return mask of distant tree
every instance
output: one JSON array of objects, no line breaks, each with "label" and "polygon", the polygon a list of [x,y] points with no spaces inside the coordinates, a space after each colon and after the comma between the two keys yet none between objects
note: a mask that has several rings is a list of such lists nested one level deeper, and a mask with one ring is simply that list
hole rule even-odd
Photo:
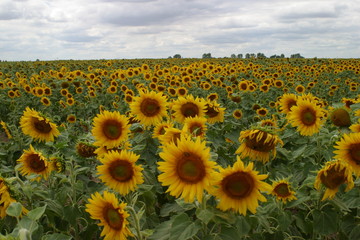
[{"label": "distant tree", "polygon": [[301,53],[295,53],[297,54],[293,54],[289,57],[292,58],[305,58],[299,54]]},{"label": "distant tree", "polygon": [[242,59],[243,58],[243,54],[239,54],[238,53],[237,58]]},{"label": "distant tree", "polygon": [[204,53],[202,56],[202,58],[212,58],[211,53]]},{"label": "distant tree", "polygon": [[168,56],[168,59],[171,59],[172,57],[173,56]]},{"label": "distant tree", "polygon": [[248,53],[246,53],[245,56],[246,59],[249,59],[250,58],[250,54]]},{"label": "distant tree", "polygon": [[172,57],[174,58],[178,58],[178,59],[182,58],[180,54],[176,54]]},{"label": "distant tree", "polygon": [[285,58],[285,56],[286,55],[282,54],[281,53],[280,58]]},{"label": "distant tree", "polygon": [[236,55],[235,54],[231,54],[231,58],[236,58]]},{"label": "distant tree", "polygon": [[260,59],[267,58],[264,53],[257,53],[257,56],[256,57]]},{"label": "distant tree", "polygon": [[250,58],[255,58],[257,56],[253,53],[250,53]]}]

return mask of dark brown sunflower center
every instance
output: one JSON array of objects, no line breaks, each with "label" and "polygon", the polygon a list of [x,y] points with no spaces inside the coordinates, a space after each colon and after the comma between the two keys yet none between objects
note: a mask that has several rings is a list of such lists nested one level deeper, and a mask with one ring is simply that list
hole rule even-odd
[{"label": "dark brown sunflower center", "polygon": [[196,183],[200,181],[206,176],[205,167],[200,157],[193,153],[185,152],[184,152],[176,167],[176,170],[178,175],[181,180],[186,182],[189,183]]},{"label": "dark brown sunflower center", "polygon": [[254,181],[252,177],[248,173],[242,172],[236,172],[226,177],[221,181],[222,188],[226,195],[234,199],[240,199],[249,196],[254,189]]},{"label": "dark brown sunflower center", "polygon": [[297,105],[297,102],[294,100],[289,100],[287,103],[287,108],[289,112],[293,106]]},{"label": "dark brown sunflower center", "polygon": [[[251,149],[256,151],[263,152],[268,152],[272,151],[275,147],[274,137],[272,136],[267,136],[269,135],[268,133],[259,131],[249,137],[246,138],[246,146]],[[259,139],[259,134],[262,133],[263,133],[262,137],[260,138]],[[269,139],[266,141],[267,138],[271,137],[270,141]]]},{"label": "dark brown sunflower center", "polygon": [[309,126],[313,125],[316,121],[317,117],[316,119],[316,114],[314,110],[309,108],[304,109],[301,113],[301,121],[304,125]]},{"label": "dark brown sunflower center", "polygon": [[29,156],[28,156],[27,160],[32,171],[37,173],[40,172],[44,171],[46,167],[45,164],[45,163],[40,157],[38,154],[33,154]]},{"label": "dark brown sunflower center", "polygon": [[199,109],[197,105],[193,103],[189,102],[187,103],[186,103],[182,105],[180,110],[181,110],[182,115],[186,117],[194,117],[198,115],[199,113]]},{"label": "dark brown sunflower center", "polygon": [[44,120],[40,120],[37,118],[33,117],[33,121],[35,129],[39,132],[47,134],[46,133],[52,132],[51,131],[52,129],[50,124],[45,120],[43,119]]},{"label": "dark brown sunflower center", "polygon": [[197,135],[195,136],[199,136],[203,133],[202,129],[202,125],[200,124],[192,124],[189,129],[191,133]]},{"label": "dark brown sunflower center", "polygon": [[160,112],[160,107],[158,101],[154,99],[147,98],[142,101],[140,105],[140,110],[146,117],[150,117],[155,116]]},{"label": "dark brown sunflower center", "polygon": [[218,111],[217,112],[215,108],[208,106],[207,108],[206,115],[210,117],[210,118],[214,118],[214,117],[218,116],[219,112]]},{"label": "dark brown sunflower center", "polygon": [[118,181],[123,182],[129,181],[133,176],[134,175],[133,168],[130,162],[129,162],[125,160],[116,160],[118,161],[114,161],[109,167],[109,171],[111,176]]},{"label": "dark brown sunflower center", "polygon": [[281,197],[287,197],[292,194],[290,193],[292,192],[290,192],[288,184],[285,183],[281,183],[279,184],[275,187],[273,191],[277,194],[275,195],[277,195]]},{"label": "dark brown sunflower center", "polygon": [[330,117],[330,118],[332,122],[335,126],[340,126],[347,127],[351,125],[351,121],[349,112],[344,109],[335,109],[337,110],[333,111]]},{"label": "dark brown sunflower center", "polygon": [[350,153],[352,160],[353,161],[358,165],[360,165],[360,143],[356,143],[358,144],[351,144],[350,147]]},{"label": "dark brown sunflower center", "polygon": [[336,188],[345,182],[346,179],[344,173],[345,173],[345,169],[343,169],[340,171],[336,170],[335,167],[335,165],[327,170],[327,172],[326,177],[324,173],[320,176],[321,183],[322,182],[327,188],[331,189],[335,189]]},{"label": "dark brown sunflower center", "polygon": [[113,229],[117,230],[121,230],[123,226],[124,219],[122,215],[118,211],[118,209],[114,209],[112,206],[108,206],[104,208],[103,213],[104,218],[108,225]]},{"label": "dark brown sunflower center", "polygon": [[122,135],[122,125],[120,122],[113,120],[108,120],[104,122],[103,127],[103,132],[104,134],[107,138],[112,140],[117,139]]}]

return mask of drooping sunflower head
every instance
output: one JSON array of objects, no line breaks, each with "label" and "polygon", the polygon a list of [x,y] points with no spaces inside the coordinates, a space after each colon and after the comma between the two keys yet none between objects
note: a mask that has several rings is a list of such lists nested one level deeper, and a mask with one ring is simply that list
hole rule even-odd
[{"label": "drooping sunflower head", "polygon": [[103,196],[97,192],[91,195],[91,198],[88,199],[89,203],[85,205],[86,207],[85,211],[89,213],[92,219],[98,220],[101,222],[97,224],[104,227],[101,233],[101,236],[104,236],[104,240],[108,240],[117,239],[122,240],[127,239],[128,236],[134,236],[131,232],[128,227],[129,223],[127,219],[130,215],[125,209],[127,205],[126,203],[120,203],[114,194],[108,191],[104,191]]},{"label": "drooping sunflower head", "polygon": [[125,150],[121,151],[111,151],[108,153],[103,155],[100,160],[103,165],[97,166],[97,171],[100,176],[99,178],[109,187],[115,190],[121,194],[121,195],[125,195],[132,191],[136,189],[138,185],[144,182],[142,175],[143,168],[140,166],[135,164],[140,156],[132,152]]},{"label": "drooping sunflower head", "polygon": [[224,122],[225,108],[220,107],[220,104],[215,101],[211,101],[210,103],[209,100],[206,104],[205,113],[207,117],[207,121],[210,125],[211,124],[218,122]]},{"label": "drooping sunflower head", "polygon": [[146,126],[155,125],[159,122],[161,122],[163,118],[167,116],[167,100],[166,96],[161,93],[162,92],[157,93],[153,91],[149,92],[141,92],[139,97],[134,97],[132,102],[130,103],[130,107],[132,114],[136,116],[136,118],[140,120],[140,122]]},{"label": "drooping sunflower head", "polygon": [[207,147],[205,142],[198,138],[195,140],[185,136],[181,136],[177,143],[170,143],[164,146],[162,151],[159,155],[164,161],[158,163],[158,168],[162,173],[157,177],[163,186],[169,186],[167,190],[172,196],[183,198],[186,202],[192,202],[196,199],[202,202],[203,191],[208,189],[211,185],[212,177],[214,172],[214,168],[216,164],[214,161],[210,161],[210,148]]},{"label": "drooping sunflower head", "polygon": [[205,107],[206,102],[202,99],[198,98],[194,98],[192,95],[188,95],[185,97],[179,97],[172,105],[172,109],[174,112],[173,114],[177,122],[182,123],[184,122],[185,118],[198,116],[199,117],[204,117],[205,113],[206,105]]},{"label": "drooping sunflower head", "polygon": [[347,184],[345,191],[348,191],[353,188],[354,184],[353,179],[351,168],[346,162],[340,160],[331,161],[327,162],[323,168],[319,170],[316,178],[314,186],[316,189],[320,189],[320,186],[323,185],[327,188],[323,196],[322,200],[331,199],[335,196],[338,191],[339,187],[343,184]]},{"label": "drooping sunflower head", "polygon": [[163,146],[168,144],[171,143],[177,144],[177,143],[181,136],[187,134],[184,131],[174,127],[170,127],[165,129],[165,133],[162,135],[158,137],[158,138],[160,142]]},{"label": "drooping sunflower head", "polygon": [[95,152],[96,148],[97,147],[87,142],[81,141],[79,141],[75,146],[77,154],[82,157],[87,158],[91,157],[96,156]]},{"label": "drooping sunflower head", "polygon": [[330,114],[330,119],[332,123],[336,126],[341,127],[349,127],[351,124],[351,118],[349,110],[344,107],[340,107],[342,108],[335,108]]},{"label": "drooping sunflower head", "polygon": [[159,123],[154,127],[153,132],[153,138],[158,138],[163,135],[165,134],[167,128],[170,128],[174,126],[175,125],[171,122],[162,122],[160,123]]},{"label": "drooping sunflower head", "polygon": [[340,140],[340,141],[336,142],[336,144],[333,148],[338,149],[334,151],[335,156],[334,157],[334,158],[345,162],[349,164],[352,168],[356,176],[360,176],[360,133],[350,133],[348,134],[344,134]]},{"label": "drooping sunflower head", "polygon": [[105,146],[101,146],[97,148],[94,152],[97,156],[98,159],[103,158],[103,156],[111,151],[116,151],[120,152],[124,150],[130,150],[131,148],[131,143],[128,141],[124,142],[123,142],[118,146],[113,148],[109,148]]},{"label": "drooping sunflower head", "polygon": [[117,147],[124,141],[128,140],[128,134],[130,130],[130,125],[128,125],[128,120],[126,116],[122,115],[118,111],[112,112],[105,110],[96,116],[93,120],[93,125],[92,133],[96,141],[95,141],[94,145],[99,146],[105,146],[109,148]]},{"label": "drooping sunflower head", "polygon": [[284,179],[276,181],[274,181],[272,185],[272,189],[271,194],[275,196],[278,201],[282,201],[284,203],[292,201],[297,199],[295,195],[295,191],[293,191],[288,181]]},{"label": "drooping sunflower head", "polygon": [[[0,121],[1,128],[0,129],[0,135],[6,135],[0,139],[7,139],[4,141],[8,141],[7,140],[12,138],[12,136],[9,129],[7,125],[4,121]],[[2,130],[4,131],[1,131]]]},{"label": "drooping sunflower head", "polygon": [[270,185],[262,181],[268,177],[268,175],[262,174],[258,174],[258,171],[253,170],[253,164],[251,161],[246,167],[239,157],[237,155],[237,160],[232,167],[229,166],[224,169],[220,169],[220,172],[215,172],[213,175],[214,182],[210,192],[213,195],[219,200],[217,207],[224,211],[231,210],[239,213],[243,215],[246,215],[248,209],[251,213],[255,214],[258,206],[258,200],[263,202],[267,201],[260,191],[264,191],[271,192],[272,189]]},{"label": "drooping sunflower head", "polygon": [[38,112],[34,110],[27,107],[24,112],[21,118],[20,119],[20,126],[24,134],[30,136],[34,139],[40,141],[46,141],[44,142],[54,141],[54,138],[60,135],[60,133],[58,129],[56,124],[52,122],[47,118],[43,116]]},{"label": "drooping sunflower head", "polygon": [[47,159],[43,156],[41,152],[37,151],[36,151],[31,144],[29,149],[24,151],[22,155],[17,161],[20,164],[19,171],[21,175],[28,176],[32,174],[36,174],[37,176],[38,177],[31,179],[39,182],[42,178],[47,179],[53,169],[51,165],[52,164],[49,164]]},{"label": "drooping sunflower head", "polygon": [[307,100],[298,99],[296,106],[293,106],[291,110],[286,117],[292,125],[293,127],[297,127],[298,132],[302,135],[306,136],[310,136],[320,131],[320,129],[325,120],[324,115],[325,111],[317,105]]},{"label": "drooping sunflower head", "polygon": [[276,156],[276,146],[279,144],[283,145],[282,140],[278,136],[278,135],[272,132],[266,128],[261,127],[256,127],[256,128],[248,130],[241,131],[239,139],[240,145],[238,149],[236,150],[236,154],[240,154],[240,158],[244,158],[248,157],[252,160],[257,160],[265,163]]},{"label": "drooping sunflower head", "polygon": [[283,113],[288,114],[291,110],[292,107],[297,105],[297,95],[293,94],[283,94],[279,101],[280,112]]},{"label": "drooping sunflower head", "polygon": [[205,137],[207,129],[206,123],[207,121],[208,120],[204,117],[188,117],[190,118],[186,118],[184,121],[183,131],[186,132],[195,137]]}]

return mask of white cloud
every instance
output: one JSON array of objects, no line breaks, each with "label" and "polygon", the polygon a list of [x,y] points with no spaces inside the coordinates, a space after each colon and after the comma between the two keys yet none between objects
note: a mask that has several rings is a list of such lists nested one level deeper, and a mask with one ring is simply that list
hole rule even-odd
[{"label": "white cloud", "polygon": [[56,59],[143,58],[164,58],[178,53],[185,57],[201,57],[203,52],[211,52],[213,56],[220,57],[229,56],[233,53],[262,52],[267,56],[283,53],[288,56],[299,52],[306,57],[359,57],[360,51],[358,44],[360,37],[358,30],[360,26],[360,1],[310,0],[287,1],[283,0],[268,1],[264,0],[226,0],[222,1],[208,0],[136,0],[16,0],[18,1],[2,0],[0,4],[0,41],[1,59],[13,60]]}]

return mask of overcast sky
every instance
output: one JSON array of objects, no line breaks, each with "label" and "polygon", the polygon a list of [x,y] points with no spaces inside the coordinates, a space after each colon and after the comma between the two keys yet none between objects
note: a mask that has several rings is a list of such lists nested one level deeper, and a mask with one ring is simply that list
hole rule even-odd
[{"label": "overcast sky", "polygon": [[268,57],[275,54],[289,56],[294,53],[299,53],[305,57],[346,58],[360,58],[360,0],[192,0],[0,0],[0,60],[24,60],[91,59],[156,58],[166,58],[178,53],[183,57],[201,58],[203,53],[211,53],[213,57],[228,57],[233,53],[263,53]]}]

